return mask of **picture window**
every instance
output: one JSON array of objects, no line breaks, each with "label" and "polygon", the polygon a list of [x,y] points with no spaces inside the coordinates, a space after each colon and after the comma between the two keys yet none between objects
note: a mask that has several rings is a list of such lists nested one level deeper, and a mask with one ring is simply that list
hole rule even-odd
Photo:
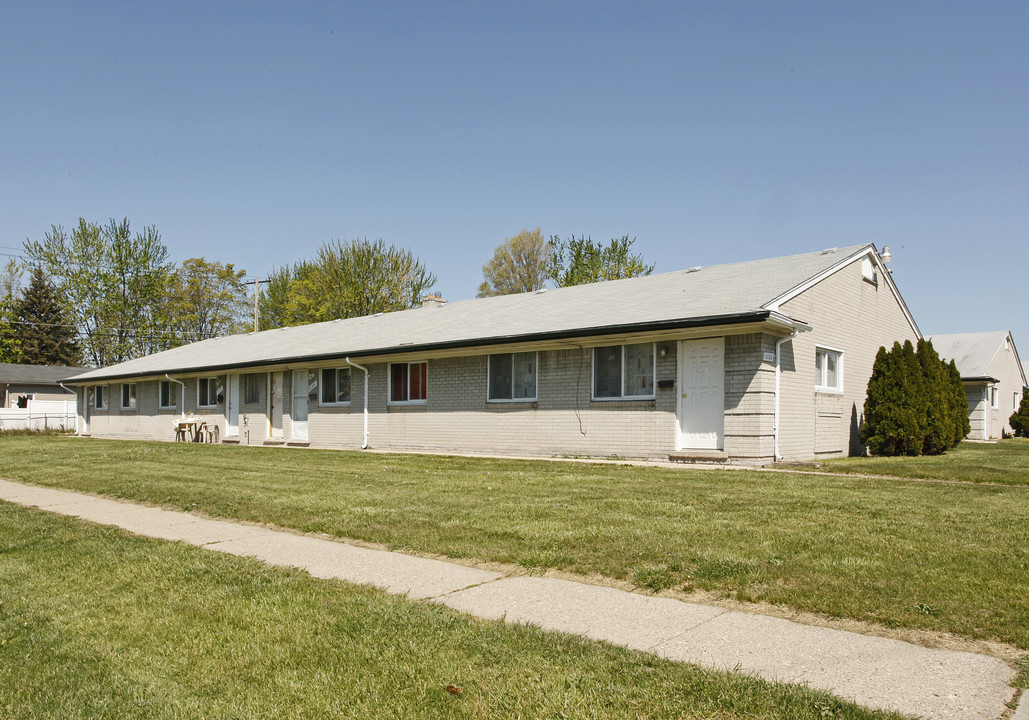
[{"label": "picture window", "polygon": [[426,403],[427,367],[426,361],[416,363],[394,363],[390,365],[390,393],[389,397],[391,403]]},{"label": "picture window", "polygon": [[529,401],[537,399],[537,353],[534,352],[491,354],[488,360],[488,401]]},{"label": "picture window", "polygon": [[654,382],[656,371],[655,343],[605,346],[594,348],[594,364],[593,395],[594,399],[643,399],[655,397]]},{"label": "picture window", "polygon": [[342,405],[350,402],[351,382],[351,375],[350,368],[326,368],[321,371],[321,391],[320,395],[321,405]]}]

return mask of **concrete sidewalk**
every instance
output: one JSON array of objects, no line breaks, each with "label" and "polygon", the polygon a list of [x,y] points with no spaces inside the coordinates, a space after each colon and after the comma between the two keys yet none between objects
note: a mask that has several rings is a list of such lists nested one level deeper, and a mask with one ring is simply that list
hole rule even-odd
[{"label": "concrete sidewalk", "polygon": [[215,520],[72,492],[36,487],[0,479],[0,499],[124,529],[143,536],[179,541],[230,554],[257,558],[269,564],[301,568],[318,578],[335,578],[376,587],[414,599],[436,602],[478,617],[536,625],[547,630],[576,634],[652,653],[668,659],[755,674],[768,679],[810,685],[862,705],[943,720],[999,719],[1013,695],[1013,669],[997,658],[965,652],[928,649],[905,642],[796,623],[792,621],[556,579],[524,576],[505,577],[501,573],[227,521]]}]

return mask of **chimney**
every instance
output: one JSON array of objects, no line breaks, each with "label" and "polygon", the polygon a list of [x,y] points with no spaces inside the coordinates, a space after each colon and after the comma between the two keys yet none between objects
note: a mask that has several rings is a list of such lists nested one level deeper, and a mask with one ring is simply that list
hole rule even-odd
[{"label": "chimney", "polygon": [[443,299],[441,295],[434,293],[430,293],[423,298],[422,303],[422,308],[435,307],[442,307],[446,305],[447,301]]}]

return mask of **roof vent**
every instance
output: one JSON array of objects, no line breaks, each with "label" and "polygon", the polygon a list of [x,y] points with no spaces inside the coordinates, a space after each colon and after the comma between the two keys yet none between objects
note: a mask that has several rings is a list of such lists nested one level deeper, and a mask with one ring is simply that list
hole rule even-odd
[{"label": "roof vent", "polygon": [[823,250],[821,254],[826,255],[830,254],[834,254],[839,251],[837,247],[832,247],[834,248],[830,248]]},{"label": "roof vent", "polygon": [[547,292],[547,288],[545,287],[541,287],[535,291],[535,294],[542,294]]},{"label": "roof vent", "polygon": [[686,272],[689,273],[697,272],[701,270],[703,266],[694,266],[687,269]]}]

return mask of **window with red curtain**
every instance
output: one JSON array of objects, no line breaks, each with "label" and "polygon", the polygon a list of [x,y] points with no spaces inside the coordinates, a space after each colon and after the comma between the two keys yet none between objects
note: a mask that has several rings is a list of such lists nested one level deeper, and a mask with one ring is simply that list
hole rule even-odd
[{"label": "window with red curtain", "polygon": [[427,363],[421,362],[419,363],[395,363],[390,366],[390,401],[395,403],[425,401],[426,397],[427,375]]}]

